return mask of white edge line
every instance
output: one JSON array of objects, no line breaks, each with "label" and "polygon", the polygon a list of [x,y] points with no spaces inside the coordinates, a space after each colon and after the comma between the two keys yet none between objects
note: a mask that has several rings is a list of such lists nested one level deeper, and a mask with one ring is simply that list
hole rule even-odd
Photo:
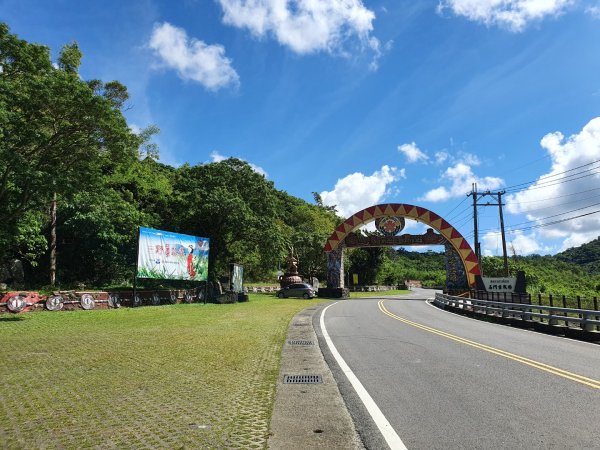
[{"label": "white edge line", "polygon": [[324,317],[326,310],[337,303],[336,302],[323,309],[320,318],[320,326],[326,342],[332,354],[343,372],[350,382],[377,426],[390,448],[394,450],[408,450],[402,441],[367,391],[337,350],[330,337],[326,329],[324,321]]}]

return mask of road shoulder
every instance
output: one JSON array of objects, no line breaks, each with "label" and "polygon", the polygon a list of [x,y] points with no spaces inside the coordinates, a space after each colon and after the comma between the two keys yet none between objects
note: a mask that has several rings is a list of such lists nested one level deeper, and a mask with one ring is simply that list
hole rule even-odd
[{"label": "road shoulder", "polygon": [[[282,352],[280,372],[278,379],[276,396],[271,423],[271,435],[268,442],[268,447],[273,450],[298,449],[364,449],[362,443],[334,378],[324,358],[321,348],[326,344],[319,339],[314,327],[315,319],[317,324],[321,311],[328,303],[305,309],[296,315],[290,323],[286,340]],[[284,375],[320,375],[323,383],[307,384],[284,384]]]}]

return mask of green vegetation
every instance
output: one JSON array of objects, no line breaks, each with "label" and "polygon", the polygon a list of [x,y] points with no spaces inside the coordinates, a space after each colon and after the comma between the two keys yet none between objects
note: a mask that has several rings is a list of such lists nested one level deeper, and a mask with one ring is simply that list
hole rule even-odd
[{"label": "green vegetation", "polygon": [[222,305],[187,304],[152,307],[54,313],[42,312],[1,318],[3,355],[0,361],[0,434],[5,448],[84,448],[101,447],[134,448],[263,448],[266,442],[282,347],[290,320],[297,312],[323,300],[278,299],[270,295],[251,295],[249,303]]},{"label": "green vegetation", "polygon": [[[232,262],[244,265],[246,280],[276,280],[276,272],[292,244],[299,257],[302,274],[325,278],[327,264],[321,247],[340,220],[330,207],[310,204],[276,189],[273,184],[242,160],[230,159],[217,163],[175,168],[157,162],[158,149],[151,139],[159,130],[154,125],[136,134],[129,128],[122,113],[128,96],[126,87],[116,81],[83,80],[77,72],[83,55],[76,44],[65,45],[55,65],[47,47],[18,39],[4,24],[0,24],[0,208],[0,264],[17,257],[25,263],[27,288],[43,288],[50,280],[52,233],[56,232],[56,262],[58,287],[68,288],[84,282],[88,287],[104,288],[117,285],[131,285],[136,254],[137,228],[141,226],[206,237],[211,239],[209,280],[214,280],[228,273]],[[56,200],[56,225],[52,226],[51,203]]]},{"label": "green vegetation", "polygon": [[571,248],[555,255],[556,258],[564,262],[577,264],[591,273],[600,273],[600,236],[599,238],[575,248]]},{"label": "green vegetation", "polygon": [[445,257],[442,253],[432,252],[412,252],[401,249],[395,250],[391,248],[367,248],[365,249],[352,249],[348,251],[348,261],[346,265],[349,274],[358,274],[359,285],[394,285],[401,284],[408,280],[420,280],[423,286],[444,286],[446,277],[445,266]]}]

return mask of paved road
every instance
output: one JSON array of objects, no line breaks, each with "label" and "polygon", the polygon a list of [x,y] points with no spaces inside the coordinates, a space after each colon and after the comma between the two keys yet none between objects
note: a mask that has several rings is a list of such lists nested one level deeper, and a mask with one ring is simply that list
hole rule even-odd
[{"label": "paved road", "polygon": [[[342,357],[366,389],[408,449],[536,448],[577,449],[600,448],[600,346],[479,321],[443,311],[427,303],[424,299],[432,297],[432,291],[416,290],[410,297],[340,301],[324,312],[324,327]],[[324,353],[366,446],[370,448],[385,448],[385,444],[347,378],[335,363],[329,350],[325,348]]]}]

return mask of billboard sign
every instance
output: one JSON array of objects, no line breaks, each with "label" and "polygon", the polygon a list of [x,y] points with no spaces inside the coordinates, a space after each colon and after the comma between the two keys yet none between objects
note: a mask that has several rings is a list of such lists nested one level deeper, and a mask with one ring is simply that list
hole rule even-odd
[{"label": "billboard sign", "polygon": [[243,293],[243,266],[236,264],[232,264],[231,277],[231,290],[236,293]]},{"label": "billboard sign", "polygon": [[138,259],[137,278],[143,278],[200,281],[206,281],[208,272],[209,239],[207,238],[175,233],[140,227],[138,249]]}]

